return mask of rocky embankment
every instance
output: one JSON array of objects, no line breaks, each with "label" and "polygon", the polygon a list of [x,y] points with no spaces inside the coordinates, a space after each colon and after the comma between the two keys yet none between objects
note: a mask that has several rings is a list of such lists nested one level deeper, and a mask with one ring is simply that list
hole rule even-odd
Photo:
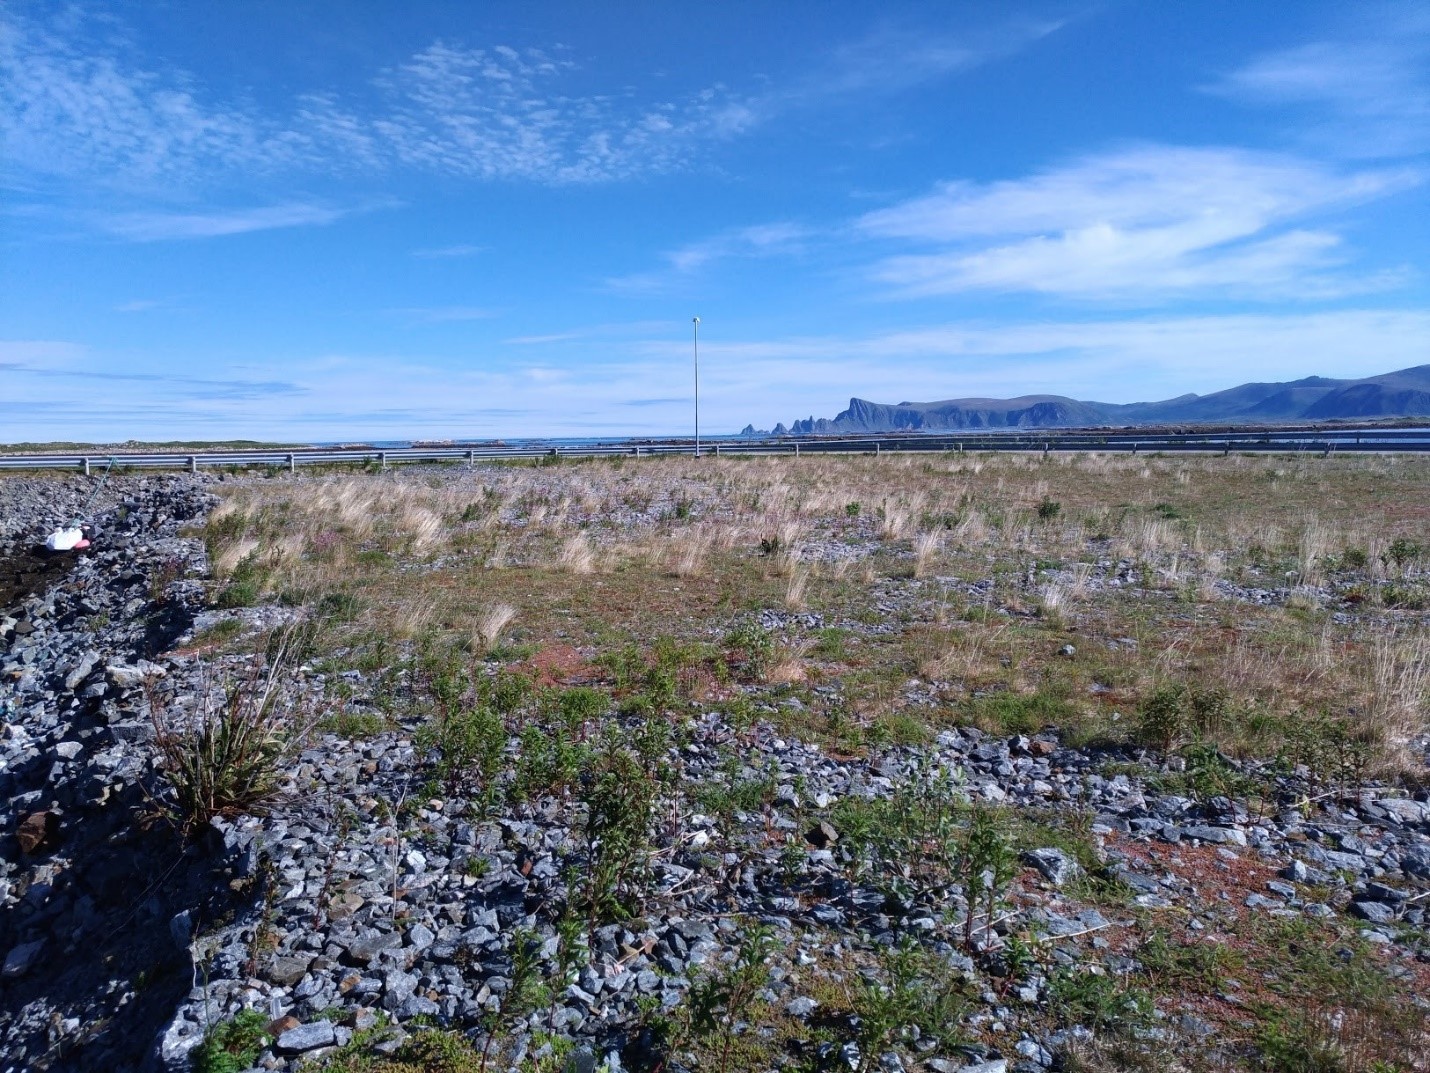
[{"label": "rocky embankment", "polygon": [[0,971],[0,1069],[152,1069],[155,1037],[194,983],[183,922],[215,913],[233,896],[215,874],[225,862],[202,845],[184,851],[169,832],[145,827],[146,791],[151,782],[150,728],[139,688],[147,675],[186,670],[184,657],[165,655],[202,605],[204,557],[201,543],[179,536],[180,526],[206,512],[213,500],[196,478],[112,478],[90,510],[102,537],[91,552],[45,559],[34,551],[47,532],[86,507],[96,482],[77,478],[25,478],[0,481],[0,578],[8,585],[0,615]]},{"label": "rocky embankment", "polygon": [[[1178,762],[1066,747],[1055,732],[1000,740],[966,729],[869,757],[843,757],[704,711],[664,754],[674,776],[656,809],[638,913],[621,923],[596,923],[574,957],[562,919],[588,863],[580,792],[514,797],[486,818],[434,784],[416,710],[359,740],[318,731],[285,776],[288,797],[269,815],[224,821],[187,847],[163,824],[147,824],[155,785],[150,700],[177,714],[198,709],[218,670],[182,647],[203,604],[203,548],[178,530],[213,501],[194,477],[117,483],[99,547],[48,588],[4,610],[0,660],[0,830],[0,1069],[184,1070],[208,1028],[255,1009],[270,1029],[255,1068],[292,1071],[365,1033],[388,1054],[433,1024],[469,1032],[480,1051],[486,1030],[497,1027],[501,1069],[571,1046],[567,1069],[661,1068],[659,1016],[680,1007],[697,981],[727,965],[757,924],[773,929],[775,956],[758,992],[791,1040],[790,1068],[1037,1072],[1104,1027],[1059,996],[1069,973],[1090,968],[1115,981],[1136,979],[1149,921],[1163,920],[1177,936],[1212,940],[1247,921],[1344,921],[1390,976],[1429,985],[1430,803],[1388,788],[1335,796],[1293,774],[1264,773],[1272,804],[1253,812],[1241,801],[1168,792]],[[867,1054],[868,1026],[833,1001],[904,939],[922,949],[965,1002],[955,1039],[904,1033]],[[929,820],[938,803],[986,802],[1019,825],[1020,855],[998,889],[996,911],[969,930],[964,892],[929,850],[932,827],[901,844],[902,814]],[[1252,979],[1227,982],[1213,1010],[1159,994],[1138,1032],[1240,1054],[1248,1035],[1225,1027],[1249,1016]],[[378,672],[296,667],[283,688],[307,710],[361,716],[375,710]],[[514,1018],[497,1016],[526,973],[548,983],[548,998]],[[609,712],[605,718],[636,740],[642,720]],[[514,732],[504,754],[511,771],[522,748]]]}]

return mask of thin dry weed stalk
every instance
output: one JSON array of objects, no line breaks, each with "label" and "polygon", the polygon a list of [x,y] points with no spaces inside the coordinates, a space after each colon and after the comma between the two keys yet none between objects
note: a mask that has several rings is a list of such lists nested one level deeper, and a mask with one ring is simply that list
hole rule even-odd
[{"label": "thin dry weed stalk", "polygon": [[504,569],[507,565],[511,546],[508,542],[498,540],[484,561],[485,568],[493,570]]},{"label": "thin dry weed stalk", "polygon": [[398,519],[399,528],[409,535],[412,549],[417,552],[425,551],[441,542],[446,534],[446,527],[442,518],[433,511],[425,507],[408,504]]},{"label": "thin dry weed stalk", "polygon": [[906,534],[911,523],[910,512],[905,508],[897,506],[886,500],[883,511],[880,529],[881,536],[889,540],[895,540],[902,539]]}]

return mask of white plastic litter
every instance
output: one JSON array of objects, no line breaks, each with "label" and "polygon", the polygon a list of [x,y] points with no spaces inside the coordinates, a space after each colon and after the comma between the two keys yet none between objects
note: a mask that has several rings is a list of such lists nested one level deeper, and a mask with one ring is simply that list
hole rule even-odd
[{"label": "white plastic litter", "polygon": [[53,532],[46,538],[45,545],[48,550],[55,551],[67,551],[75,549],[84,539],[83,531],[78,527],[62,528]]}]

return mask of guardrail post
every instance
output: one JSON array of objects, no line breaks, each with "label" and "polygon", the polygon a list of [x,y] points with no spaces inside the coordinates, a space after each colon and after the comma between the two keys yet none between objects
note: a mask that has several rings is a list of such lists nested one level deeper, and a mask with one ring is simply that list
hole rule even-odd
[{"label": "guardrail post", "polygon": [[294,454],[290,453],[287,456],[288,467],[291,474],[296,472],[296,463]]},{"label": "guardrail post", "polygon": [[800,456],[800,445],[797,441],[794,445],[794,453],[797,458]]},{"label": "guardrail post", "polygon": [[1324,449],[1322,456],[1323,458],[1327,458],[1331,452],[1331,443],[1327,442],[1323,444]]},{"label": "guardrail post", "polygon": [[881,454],[881,441],[876,440],[874,444],[875,450],[875,455],[878,456]]},{"label": "guardrail post", "polygon": [[1043,454],[1045,458],[1049,453],[1050,446],[1049,442],[1045,441],[1043,445]]},{"label": "guardrail post", "polygon": [[191,455],[188,459],[190,473],[198,473],[198,459],[196,455]]},{"label": "guardrail post", "polygon": [[1223,444],[1223,448],[1222,457],[1229,457],[1230,449],[1230,442],[1226,440]]},{"label": "guardrail post", "polygon": [[466,461],[469,469],[473,467],[475,454],[474,450],[468,450],[466,453]]},{"label": "guardrail post", "polygon": [[718,442],[713,447],[713,451],[714,455],[718,458],[720,454],[721,446]]},{"label": "guardrail post", "polygon": [[1137,442],[1133,442],[1131,446],[1131,453],[1135,456],[1138,452],[1138,446],[1139,446]]},{"label": "guardrail post", "polygon": [[387,463],[386,451],[383,451],[378,454],[380,469],[385,471]]},{"label": "guardrail post", "polygon": [[83,473],[86,477],[90,475],[90,461],[88,457],[82,458],[81,464]]}]

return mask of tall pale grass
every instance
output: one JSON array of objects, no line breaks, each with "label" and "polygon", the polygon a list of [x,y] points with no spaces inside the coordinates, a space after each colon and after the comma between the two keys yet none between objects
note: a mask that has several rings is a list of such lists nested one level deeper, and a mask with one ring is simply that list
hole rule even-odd
[{"label": "tall pale grass", "polygon": [[212,564],[215,576],[221,579],[230,576],[240,564],[259,549],[260,545],[259,541],[251,538],[243,538],[230,545],[219,554]]},{"label": "tall pale grass", "polygon": [[942,547],[942,533],[937,530],[930,530],[919,535],[914,541],[914,553],[915,557],[914,572],[915,577],[922,578],[928,575],[930,565]]},{"label": "tall pale grass", "polygon": [[477,619],[473,629],[473,648],[480,653],[485,653],[494,646],[507,626],[516,617],[517,609],[506,603],[496,603],[486,608]]},{"label": "tall pale grass", "polygon": [[677,577],[684,578],[695,577],[701,574],[711,542],[711,536],[703,527],[697,526],[686,533],[682,541],[677,545],[675,561],[672,572]]},{"label": "tall pale grass", "polygon": [[1430,638],[1423,633],[1378,634],[1371,647],[1369,717],[1391,743],[1402,746],[1426,730],[1427,707],[1430,703]]},{"label": "tall pale grass", "polygon": [[787,583],[784,601],[787,608],[799,612],[805,608],[805,593],[810,575],[810,568],[801,566],[791,572]]},{"label": "tall pale grass", "polygon": [[560,568],[572,574],[584,575],[593,573],[595,568],[595,555],[587,535],[583,532],[578,532],[566,540],[563,545],[557,561]]}]

